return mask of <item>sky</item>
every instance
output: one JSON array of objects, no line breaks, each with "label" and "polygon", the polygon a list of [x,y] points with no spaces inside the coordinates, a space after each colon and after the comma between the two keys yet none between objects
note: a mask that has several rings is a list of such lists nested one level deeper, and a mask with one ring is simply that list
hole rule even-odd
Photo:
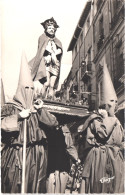
[{"label": "sky", "polygon": [[72,52],[67,52],[67,50],[78,22],[87,0],[43,0],[0,0],[0,12],[1,38],[0,43],[1,41],[1,76],[3,81],[4,89],[5,94],[6,98],[12,98],[16,91],[18,83],[22,52],[24,51],[26,55],[28,61],[30,61],[36,54],[38,43],[38,38],[44,31],[43,27],[39,24],[49,18],[54,17],[60,27],[58,28],[56,33],[56,37],[59,38],[62,43],[63,47],[63,54],[61,68],[61,74],[60,78],[59,87],[63,82],[66,77],[67,77],[72,65]]}]

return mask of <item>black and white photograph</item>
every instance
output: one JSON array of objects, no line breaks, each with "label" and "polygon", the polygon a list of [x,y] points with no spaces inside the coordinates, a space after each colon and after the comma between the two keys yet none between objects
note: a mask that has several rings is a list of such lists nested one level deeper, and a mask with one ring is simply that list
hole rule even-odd
[{"label": "black and white photograph", "polygon": [[124,102],[124,91],[125,75],[124,71],[125,51],[124,46],[125,44],[124,7],[125,0],[50,0],[46,1],[40,0],[0,0],[0,39],[1,89],[1,139],[0,150],[1,156],[0,161],[1,165],[0,174],[0,194],[124,194],[125,190],[124,183],[125,179],[124,174],[125,139],[124,118],[125,100]]}]

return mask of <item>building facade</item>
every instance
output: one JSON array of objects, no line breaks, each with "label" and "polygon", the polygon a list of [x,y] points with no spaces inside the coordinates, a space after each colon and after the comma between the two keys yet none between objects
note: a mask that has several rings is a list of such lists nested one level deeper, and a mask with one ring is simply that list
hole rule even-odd
[{"label": "building facade", "polygon": [[106,63],[107,65],[118,97],[118,104],[121,111],[124,106],[124,57],[125,59],[124,50],[124,0],[88,0],[86,5],[81,15],[68,48],[68,51],[72,51],[72,67],[70,72],[64,84],[63,89],[62,98],[65,93],[66,100],[71,102],[71,99],[75,98],[75,103],[78,102],[78,103],[87,104],[91,110],[97,109],[99,105],[101,96],[102,76],[102,68]]}]

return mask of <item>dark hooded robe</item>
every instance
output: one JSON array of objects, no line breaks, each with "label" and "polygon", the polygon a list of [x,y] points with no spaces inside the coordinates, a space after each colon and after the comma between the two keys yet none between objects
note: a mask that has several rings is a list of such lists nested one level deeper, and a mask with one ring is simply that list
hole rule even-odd
[{"label": "dark hooded robe", "polygon": [[88,151],[87,154],[84,164],[84,166],[82,176],[84,178],[88,178],[89,186],[89,192],[92,193],[120,193],[124,192],[124,156],[123,151],[124,153],[123,146],[123,129],[119,121],[116,117],[108,117],[104,119],[99,115],[97,114],[93,114],[88,118],[84,124],[82,129],[83,133],[86,137],[85,151]]},{"label": "dark hooded robe", "polygon": [[76,162],[78,158],[78,154],[76,149],[73,143],[73,142],[70,131],[66,125],[62,126],[61,126],[59,130],[54,129],[50,132],[49,130],[47,134],[48,142],[48,175],[51,173],[56,172],[54,171],[58,170],[61,172],[67,172],[67,174],[70,170],[70,159],[71,159],[75,162]]},{"label": "dark hooded robe", "polygon": [[68,174],[70,170],[71,165],[70,158],[75,164],[78,159],[78,154],[73,142],[69,128],[68,129],[67,125],[62,125],[57,131],[54,127],[52,131],[47,130],[49,131],[47,132],[48,144],[48,164],[47,173],[48,177],[47,184],[47,192],[50,193],[65,193],[65,190],[68,178]]},{"label": "dark hooded robe", "polygon": [[[2,120],[1,124],[1,128],[2,142],[4,143],[4,147],[1,153],[1,185],[2,193],[21,193],[22,173],[22,155],[23,151],[24,119],[19,117],[19,113],[22,109],[21,105],[18,102],[14,101],[11,103],[6,104],[8,105],[3,106],[1,113]],[[46,181],[47,159],[47,145],[46,136],[44,130],[46,127],[51,130],[51,126],[52,127],[57,125],[57,121],[54,115],[51,114],[43,108],[37,111],[36,113],[32,113],[27,119],[27,126],[26,131],[27,129],[26,158],[26,170],[25,189],[26,193],[45,193],[46,191],[45,185]]]},{"label": "dark hooded robe", "polygon": [[[47,142],[46,136],[44,130],[48,127],[49,130],[51,130],[51,127],[58,125],[58,123],[55,116],[51,114],[46,110],[42,108],[35,110],[33,103],[34,91],[33,84],[29,68],[26,57],[23,52],[21,60],[21,65],[18,85],[15,96],[11,102],[3,106],[1,112],[1,134],[2,142],[4,145],[1,152],[1,188],[3,193],[21,193],[22,177],[24,163],[23,162],[26,158],[25,165],[25,181],[23,190],[27,193],[42,193],[46,192],[45,184],[46,182],[47,158]],[[30,113],[28,118],[22,118],[20,112],[24,109],[30,109]],[[24,142],[26,142],[26,154],[25,159],[22,159],[24,152],[23,150]],[[26,134],[26,139],[24,138]]]},{"label": "dark hooded robe", "polygon": [[[46,83],[46,67],[44,58],[46,47],[49,41],[49,40],[53,40],[58,48],[59,48],[63,51],[61,42],[60,41],[60,40],[55,37],[53,39],[48,37],[44,32],[39,38],[38,41],[38,48],[36,56],[29,62],[30,68],[31,69],[31,73],[33,81],[40,80],[40,81],[43,85],[45,81]],[[60,73],[60,69],[59,71],[59,75],[57,77],[56,82],[54,87],[56,88],[58,84]],[[62,53],[58,55],[59,65],[61,65],[61,63]]]}]

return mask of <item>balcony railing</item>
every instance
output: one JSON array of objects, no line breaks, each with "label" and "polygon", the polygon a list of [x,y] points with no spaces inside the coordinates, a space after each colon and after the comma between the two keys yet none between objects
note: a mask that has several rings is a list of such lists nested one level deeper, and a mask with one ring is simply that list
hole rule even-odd
[{"label": "balcony railing", "polygon": [[97,10],[100,8],[103,1],[104,0],[97,0]]}]

